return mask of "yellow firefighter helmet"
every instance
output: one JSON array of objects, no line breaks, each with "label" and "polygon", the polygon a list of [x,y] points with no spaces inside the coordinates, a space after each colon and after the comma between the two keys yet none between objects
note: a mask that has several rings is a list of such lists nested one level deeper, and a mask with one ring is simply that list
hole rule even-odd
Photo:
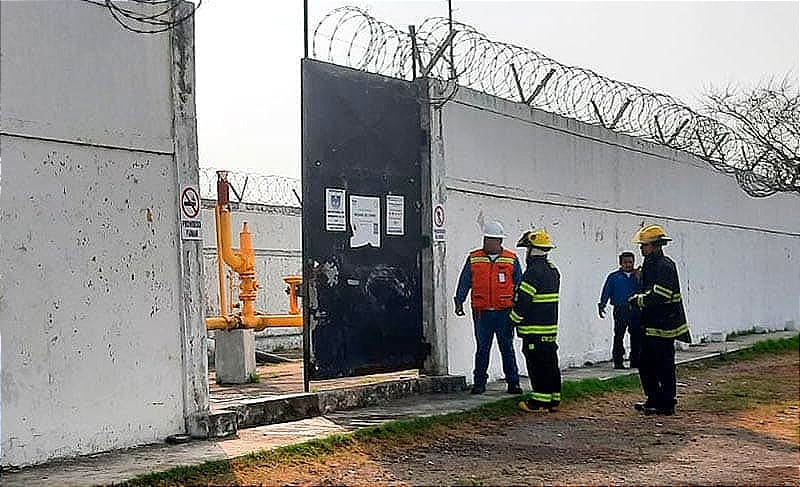
[{"label": "yellow firefighter helmet", "polygon": [[669,237],[668,237],[664,229],[658,225],[649,225],[639,229],[636,233],[633,239],[633,243],[638,244],[665,242],[673,240]]},{"label": "yellow firefighter helmet", "polygon": [[517,243],[517,247],[532,247],[547,250],[555,248],[548,233],[544,230],[538,230],[534,229],[525,232],[521,237]]}]

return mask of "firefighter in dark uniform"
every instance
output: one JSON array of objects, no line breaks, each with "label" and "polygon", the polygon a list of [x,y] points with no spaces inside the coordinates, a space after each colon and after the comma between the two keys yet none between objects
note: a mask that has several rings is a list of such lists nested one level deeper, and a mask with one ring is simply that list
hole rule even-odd
[{"label": "firefighter in dark uniform", "polygon": [[635,405],[636,409],[647,414],[674,415],[677,401],[676,394],[675,353],[674,340],[691,343],[691,339],[680,292],[680,285],[675,263],[663,253],[663,247],[671,240],[660,225],[650,225],[639,229],[634,238],[634,243],[639,244],[644,258],[642,269],[642,291],[628,298],[631,305],[641,309],[641,322],[642,337],[639,373],[646,401]]},{"label": "firefighter in dark uniform", "polygon": [[524,233],[516,246],[527,248],[526,263],[527,268],[515,293],[514,306],[509,316],[516,328],[518,336],[523,339],[523,350],[532,387],[532,392],[527,399],[518,403],[519,408],[528,412],[540,412],[555,411],[561,401],[561,378],[558,361],[556,340],[557,332],[560,277],[558,270],[547,260],[547,254],[554,246],[549,235],[543,230],[532,230]]}]

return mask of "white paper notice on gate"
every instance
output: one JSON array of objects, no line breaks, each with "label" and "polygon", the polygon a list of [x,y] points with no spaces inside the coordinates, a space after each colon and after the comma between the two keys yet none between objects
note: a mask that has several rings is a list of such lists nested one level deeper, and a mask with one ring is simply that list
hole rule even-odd
[{"label": "white paper notice on gate", "polygon": [[350,241],[350,248],[356,248],[368,245],[375,247],[380,247],[381,241],[380,216],[380,197],[375,197],[359,196],[351,195],[349,200],[350,204],[350,223],[352,231],[352,235]]},{"label": "white paper notice on gate", "polygon": [[326,214],[326,231],[346,231],[345,210],[345,189],[325,188]]},{"label": "white paper notice on gate", "polygon": [[386,195],[386,234],[400,236],[404,235],[404,195]]}]

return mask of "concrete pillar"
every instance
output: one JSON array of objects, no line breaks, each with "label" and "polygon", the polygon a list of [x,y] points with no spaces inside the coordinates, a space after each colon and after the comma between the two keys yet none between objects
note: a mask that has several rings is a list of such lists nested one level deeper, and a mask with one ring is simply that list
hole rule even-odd
[{"label": "concrete pillar", "polygon": [[[194,437],[207,437],[207,423],[209,408],[208,369],[206,351],[206,329],[202,305],[205,301],[203,279],[203,242],[199,240],[186,240],[182,238],[176,242],[179,246],[182,300],[180,329],[182,341],[183,393],[185,432]],[[170,42],[172,50],[171,89],[172,98],[173,146],[178,188],[199,187],[195,98],[194,55],[194,29],[193,18],[186,22],[182,22],[170,31]],[[178,6],[174,15],[181,18],[191,17],[191,13],[187,9],[195,7],[184,3]],[[175,225],[177,230],[182,224],[177,212]]]},{"label": "concrete pillar", "polygon": [[[452,299],[446,295],[445,268],[446,247],[444,241],[436,241],[433,229],[433,208],[437,205],[445,205],[446,195],[444,157],[444,146],[441,136],[441,110],[432,109],[429,101],[421,101],[420,115],[421,129],[428,135],[421,150],[422,230],[428,241],[422,248],[422,259],[423,333],[426,341],[430,346],[430,353],[427,357],[420,372],[427,375],[448,375],[447,336],[447,313],[452,304]],[[421,96],[436,88],[429,87],[427,80],[417,80]]]},{"label": "concrete pillar", "polygon": [[255,340],[254,331],[250,329],[236,329],[229,331],[217,331],[215,335],[215,368],[218,383],[229,384],[240,384],[249,382],[256,369],[255,350]]}]

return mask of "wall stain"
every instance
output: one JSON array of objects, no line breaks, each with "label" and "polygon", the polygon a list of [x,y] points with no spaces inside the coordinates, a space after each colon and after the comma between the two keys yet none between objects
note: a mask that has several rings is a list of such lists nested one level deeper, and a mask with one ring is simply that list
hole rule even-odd
[{"label": "wall stain", "polygon": [[598,229],[595,233],[595,242],[602,242],[604,239],[604,234],[602,229]]}]

